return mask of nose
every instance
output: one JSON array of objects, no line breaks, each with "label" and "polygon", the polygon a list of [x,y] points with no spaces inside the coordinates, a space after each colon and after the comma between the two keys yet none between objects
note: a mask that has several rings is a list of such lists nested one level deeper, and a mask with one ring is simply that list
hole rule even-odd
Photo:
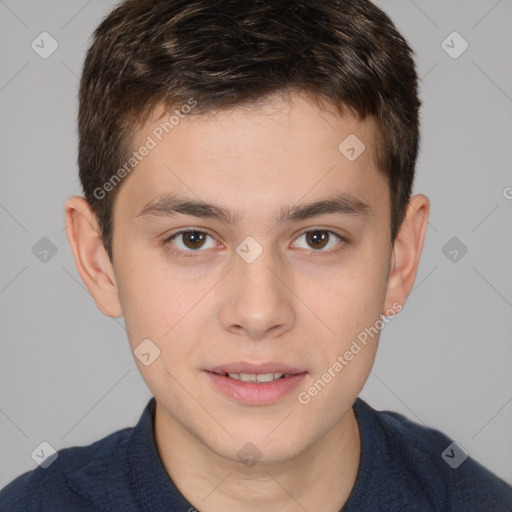
[{"label": "nose", "polygon": [[249,263],[240,257],[236,256],[233,269],[225,281],[219,314],[222,327],[229,332],[257,340],[281,336],[292,328],[295,320],[294,294],[287,285],[287,274],[284,269],[284,265],[280,266],[272,259],[271,250],[263,252],[256,260]]}]

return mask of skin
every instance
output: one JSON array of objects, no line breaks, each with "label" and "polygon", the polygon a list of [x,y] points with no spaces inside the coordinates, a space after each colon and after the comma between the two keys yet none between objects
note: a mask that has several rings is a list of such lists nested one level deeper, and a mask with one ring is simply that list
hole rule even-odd
[{"label": "skin", "polygon": [[[294,93],[287,98],[276,96],[259,105],[185,117],[138,165],[122,183],[114,207],[113,265],[102,244],[98,224],[84,197],[70,196],[65,205],[67,235],[79,273],[101,312],[112,317],[124,316],[132,351],[147,337],[160,349],[160,355],[149,367],[134,359],[157,402],[154,434],[164,467],[182,494],[200,511],[339,511],[353,488],[360,460],[360,436],[352,405],[368,378],[378,345],[378,334],[307,404],[299,403],[297,393],[308,390],[349,347],[353,339],[398,304],[403,305],[414,283],[427,225],[429,201],[423,194],[411,197],[404,222],[392,247],[390,240],[390,204],[388,183],[375,164],[374,121],[337,116],[332,108],[321,108],[305,95]],[[281,361],[308,372],[299,388],[271,406],[241,405],[213,389],[203,369],[238,361],[256,363]],[[188,198],[214,203],[239,214],[235,224],[181,214],[171,217],[145,218],[136,214],[163,192],[177,193]],[[275,216],[282,209],[328,198],[334,191],[348,193],[370,206],[369,215],[323,214],[313,218],[276,223]],[[337,148],[348,134],[356,134],[367,148],[355,161],[349,161]],[[235,250],[248,235],[254,238],[264,251],[253,263],[247,263]],[[155,110],[146,124],[135,131],[134,148],[140,147],[160,122],[164,110]],[[196,249],[184,235],[167,242],[163,241],[184,227],[208,232],[203,248]],[[251,468],[240,461],[236,453],[249,442],[257,447],[262,456]],[[301,235],[312,229],[335,232],[346,239],[340,242],[332,233],[325,248]],[[172,252],[171,247],[195,253],[190,259]]]}]

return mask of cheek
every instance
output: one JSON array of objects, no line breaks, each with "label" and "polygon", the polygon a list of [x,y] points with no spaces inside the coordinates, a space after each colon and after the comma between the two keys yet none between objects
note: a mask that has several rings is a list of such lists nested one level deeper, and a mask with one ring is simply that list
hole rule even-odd
[{"label": "cheek", "polygon": [[[310,415],[322,417],[327,428],[339,420],[340,412],[349,409],[355,397],[359,394],[365,383],[371,370],[377,350],[382,323],[380,317],[384,303],[386,276],[386,263],[370,259],[365,261],[361,259],[334,273],[323,293],[316,296],[316,306],[331,330],[325,336],[315,336],[315,346],[309,346],[309,353],[318,355],[315,370],[298,397],[299,403],[303,405]],[[310,300],[314,301],[314,295],[310,295]]]},{"label": "cheek", "polygon": [[147,259],[135,254],[125,253],[123,260],[119,262],[117,269],[119,297],[127,330],[132,348],[144,338],[154,339],[158,345],[164,343],[168,332],[186,313],[186,299],[187,287],[178,276],[173,275],[170,268],[163,268],[161,263]]},{"label": "cheek", "polygon": [[207,294],[213,283],[206,279],[196,279],[192,280],[167,262],[164,257],[143,258],[140,251],[136,254],[127,254],[119,266],[119,295],[131,349],[137,359],[137,349],[148,338],[157,348],[152,348],[159,356],[149,367],[136,361],[144,379],[151,389],[163,385],[170,389],[176,386],[173,376],[179,380],[187,368],[183,361],[193,362],[195,353],[199,350],[201,326],[208,309]]},{"label": "cheek", "polygon": [[338,266],[332,266],[328,274],[322,276],[318,283],[324,286],[311,287],[310,281],[303,283],[307,303],[313,304],[324,322],[334,332],[333,337],[338,339],[342,345],[355,336],[362,330],[374,324],[383,311],[387,280],[387,260],[381,256],[377,257],[368,252],[356,251]]},{"label": "cheek", "polygon": [[365,383],[374,361],[382,324],[381,315],[383,311],[386,288],[388,262],[385,255],[379,254],[369,247],[364,250],[354,251],[353,255],[345,260],[344,264],[332,269],[329,279],[321,279],[324,284],[322,291],[315,294],[311,291],[307,298],[329,329],[323,329],[324,335],[315,337],[315,346],[311,345],[308,350],[312,354],[317,354],[317,362],[311,384],[317,388],[311,390],[313,395],[324,389],[324,383],[327,391],[321,393],[323,398],[316,400],[312,408],[321,407],[322,402],[328,402],[333,412],[338,410],[338,400],[346,399],[348,404],[352,398],[358,394]]},{"label": "cheek", "polygon": [[191,360],[194,348],[193,337],[190,336],[192,326],[188,324],[190,314],[192,297],[188,286],[175,276],[163,273],[157,267],[149,267],[138,261],[133,261],[132,265],[126,267],[120,289],[120,296],[129,343],[137,366],[144,381],[155,397],[163,403],[180,404],[180,409],[184,411],[191,405],[183,398],[180,383],[184,381],[183,374],[185,366],[181,362]]}]

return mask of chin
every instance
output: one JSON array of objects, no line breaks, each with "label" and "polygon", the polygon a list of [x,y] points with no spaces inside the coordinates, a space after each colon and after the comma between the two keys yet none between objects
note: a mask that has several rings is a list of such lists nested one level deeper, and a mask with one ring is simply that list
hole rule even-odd
[{"label": "chin", "polygon": [[256,464],[275,464],[284,463],[295,458],[302,452],[307,449],[306,439],[304,433],[286,431],[284,428],[281,432],[274,424],[274,432],[270,429],[251,429],[251,433],[244,433],[243,425],[233,439],[223,435],[221,440],[206,440],[205,444],[215,453],[221,457],[235,463],[242,463],[250,469]]}]

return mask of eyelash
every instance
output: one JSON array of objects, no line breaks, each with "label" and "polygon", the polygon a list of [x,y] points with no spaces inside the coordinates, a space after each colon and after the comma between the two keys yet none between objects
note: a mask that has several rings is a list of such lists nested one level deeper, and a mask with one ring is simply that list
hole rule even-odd
[{"label": "eyelash", "polygon": [[[344,249],[348,239],[333,231],[328,229],[317,227],[305,231],[298,235],[294,241],[298,240],[301,237],[311,232],[325,232],[337,238],[340,243],[339,247],[327,251],[310,249],[313,254],[324,255],[334,255]],[[193,232],[207,235],[215,240],[215,237],[207,231],[192,228],[188,228],[177,232],[164,239],[162,243],[164,245],[168,245],[173,239],[178,237],[183,234]],[[186,257],[199,257],[201,252],[205,252],[205,250],[198,249],[185,251],[178,249],[171,243],[170,248],[171,251],[179,256]]]}]

